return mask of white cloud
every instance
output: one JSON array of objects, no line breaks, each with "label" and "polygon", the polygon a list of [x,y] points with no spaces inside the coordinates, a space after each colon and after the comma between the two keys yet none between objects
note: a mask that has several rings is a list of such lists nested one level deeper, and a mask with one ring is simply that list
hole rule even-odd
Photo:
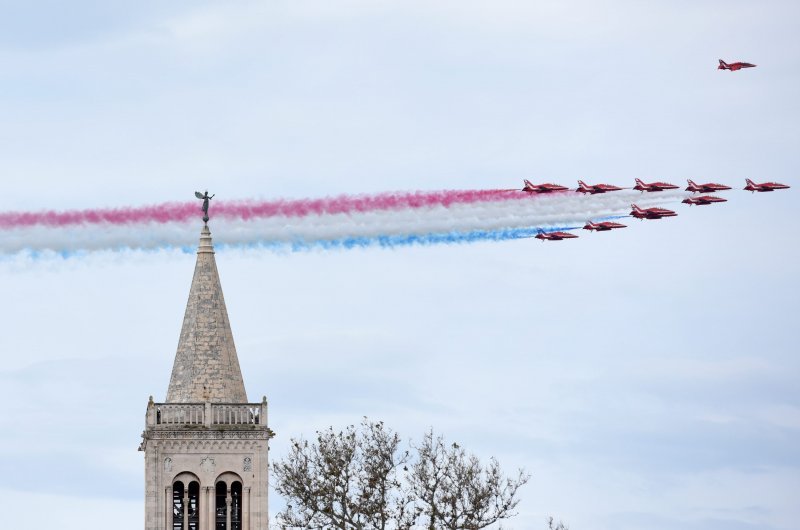
[{"label": "white cloud", "polygon": [[[201,186],[228,198],[319,195],[420,188],[511,187],[526,175],[570,183],[578,177],[624,184],[634,177],[701,178],[739,184],[745,176],[793,180],[798,138],[796,3],[670,3],[295,2],[180,7],[86,29],[48,40],[32,31],[3,33],[0,150],[1,210],[113,206],[188,199]],[[507,469],[524,466],[535,473],[512,527],[540,528],[550,513],[578,528],[793,528],[799,515],[790,493],[798,490],[796,317],[798,244],[794,190],[752,197],[737,190],[723,207],[681,209],[679,218],[657,223],[633,223],[621,233],[584,235],[572,244],[503,244],[281,255],[234,251],[217,256],[250,399],[269,397],[276,458],[293,436],[356,422],[364,415],[383,420],[409,439],[432,427],[483,456],[495,454]],[[65,260],[0,262],[1,386],[7,428],[0,437],[5,471],[37,460],[41,468],[103,486],[109,497],[52,495],[41,480],[21,486],[4,473],[3,512],[16,517],[46,503],[63,527],[88,510],[126,526],[141,527],[142,505],[138,445],[148,395],[164,398],[192,270],[192,255],[126,253]],[[755,61],[759,68],[731,75],[713,69],[720,53]],[[57,522],[11,520],[9,528],[40,528]]]}]

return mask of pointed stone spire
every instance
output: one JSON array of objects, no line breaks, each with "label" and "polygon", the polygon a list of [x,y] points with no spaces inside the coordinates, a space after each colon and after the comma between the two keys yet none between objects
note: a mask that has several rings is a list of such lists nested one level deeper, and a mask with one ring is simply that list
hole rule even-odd
[{"label": "pointed stone spire", "polygon": [[246,403],[247,399],[215,260],[210,231],[206,223],[202,229],[194,274],[166,399],[167,403],[207,402]]}]

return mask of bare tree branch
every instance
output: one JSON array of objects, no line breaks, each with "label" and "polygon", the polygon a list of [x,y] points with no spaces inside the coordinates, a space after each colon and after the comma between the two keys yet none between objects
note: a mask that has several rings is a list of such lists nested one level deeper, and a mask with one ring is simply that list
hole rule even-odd
[{"label": "bare tree branch", "polygon": [[[427,432],[418,446],[412,446],[412,451],[400,451],[400,436],[386,428],[382,422],[371,422],[365,417],[359,427],[352,426],[336,433],[332,428],[316,433],[316,443],[293,439],[289,454],[273,465],[277,492],[287,499],[287,508],[278,514],[278,524],[283,528],[333,528],[345,530],[379,529],[384,530],[409,530],[413,528],[477,530],[514,516],[519,500],[516,493],[531,477],[521,469],[513,479],[504,476],[496,459],[492,458],[484,468],[476,456],[468,454],[457,444],[446,445],[442,436],[435,436],[432,430]],[[551,519],[551,530],[568,530],[563,525],[553,528]]]}]

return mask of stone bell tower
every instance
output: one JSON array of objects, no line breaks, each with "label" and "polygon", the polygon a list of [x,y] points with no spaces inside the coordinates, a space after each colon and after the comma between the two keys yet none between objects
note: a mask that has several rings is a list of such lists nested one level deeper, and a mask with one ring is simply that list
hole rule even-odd
[{"label": "stone bell tower", "polygon": [[268,445],[273,433],[267,425],[267,398],[258,403],[248,403],[215,260],[210,231],[206,223],[202,229],[194,274],[166,399],[163,403],[156,403],[151,396],[147,406],[146,426],[140,448],[145,454],[145,530],[268,530]]}]

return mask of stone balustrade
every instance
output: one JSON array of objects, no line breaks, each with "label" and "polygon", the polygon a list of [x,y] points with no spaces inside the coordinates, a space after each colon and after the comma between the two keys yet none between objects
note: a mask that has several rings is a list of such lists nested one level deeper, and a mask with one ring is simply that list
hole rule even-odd
[{"label": "stone balustrade", "polygon": [[261,408],[260,404],[250,405],[252,404],[211,404],[211,423],[217,425],[256,425],[260,424]]},{"label": "stone balustrade", "polygon": [[187,426],[194,425],[211,427],[216,426],[243,426],[247,425],[266,426],[267,403],[265,399],[260,403],[155,403],[151,400],[148,405],[147,422],[148,426]]},{"label": "stone balustrade", "polygon": [[155,404],[156,410],[156,419],[155,424],[160,425],[203,425],[205,408],[204,404]]}]

